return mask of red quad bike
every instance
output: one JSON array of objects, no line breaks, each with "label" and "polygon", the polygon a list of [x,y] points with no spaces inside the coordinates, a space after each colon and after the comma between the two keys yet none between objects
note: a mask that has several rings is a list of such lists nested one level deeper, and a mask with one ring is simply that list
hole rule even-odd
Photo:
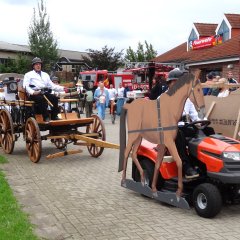
[{"label": "red quad bike", "polygon": [[[171,156],[165,156],[159,171],[158,185],[157,183],[158,192],[153,194],[150,188],[153,176],[155,160],[157,153],[155,149],[156,145],[144,140],[138,150],[138,159],[145,173],[146,183],[142,184],[140,179],[140,175],[134,163],[132,169],[132,179],[127,179],[122,186],[165,203],[189,210],[192,204],[198,215],[205,218],[212,218],[218,214],[221,210],[223,203],[240,203],[240,141],[217,134],[206,136],[203,132],[206,127],[211,123],[207,120],[191,122],[183,127],[194,129],[195,133],[193,137],[187,139],[187,150],[191,159],[192,163],[199,172],[199,177],[190,180],[183,178],[183,186],[184,184],[183,194],[180,198],[176,196],[177,186],[177,167],[175,162]],[[201,127],[196,127],[201,123]]]}]

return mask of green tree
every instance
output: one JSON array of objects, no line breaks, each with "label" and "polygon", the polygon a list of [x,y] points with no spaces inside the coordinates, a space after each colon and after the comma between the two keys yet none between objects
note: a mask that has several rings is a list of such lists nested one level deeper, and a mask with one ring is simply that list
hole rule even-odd
[{"label": "green tree", "polygon": [[5,64],[0,64],[0,73],[16,73],[23,74],[29,71],[29,67],[31,62],[30,62],[29,58],[25,55],[20,53],[21,54],[18,54],[16,59],[10,59],[9,57]]},{"label": "green tree", "polygon": [[138,47],[136,53],[130,46],[126,51],[125,60],[132,62],[148,62],[150,61],[157,56],[157,51],[154,50],[152,44],[148,44],[146,40],[145,41],[145,46],[140,42],[138,43]]},{"label": "green tree", "polygon": [[7,73],[16,72],[16,67],[17,69],[15,62],[15,60],[8,58],[5,62],[4,64],[0,64],[0,72],[3,73]]},{"label": "green tree", "polygon": [[44,5],[43,0],[41,0],[41,1],[38,5],[38,14],[36,14],[36,11],[34,7],[33,19],[31,25],[30,25],[28,34],[29,38],[29,43],[30,49],[34,57],[36,56],[41,58],[43,61],[43,67],[45,71],[50,72],[51,68],[59,58],[57,46],[57,41],[54,39],[52,31],[50,29],[50,23],[49,18],[47,14],[46,8]]},{"label": "green tree", "polygon": [[23,54],[18,54],[17,59],[15,61],[17,68],[17,73],[22,74],[24,74],[30,70],[31,62],[27,56]]},{"label": "green tree", "polygon": [[123,60],[122,58],[123,54],[123,50],[122,50],[119,52],[114,52],[115,50],[115,48],[109,48],[106,46],[104,46],[101,51],[97,50],[89,49],[85,50],[88,52],[89,57],[85,56],[83,56],[83,59],[86,63],[87,64],[93,68],[101,69],[105,69],[111,71],[115,71],[121,66],[123,66]]}]

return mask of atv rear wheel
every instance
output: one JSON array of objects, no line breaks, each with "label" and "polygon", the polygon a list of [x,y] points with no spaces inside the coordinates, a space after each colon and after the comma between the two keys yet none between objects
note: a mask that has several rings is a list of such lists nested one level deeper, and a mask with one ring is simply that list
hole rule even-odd
[{"label": "atv rear wheel", "polygon": [[197,186],[193,193],[193,201],[194,207],[198,215],[205,218],[212,218],[216,216],[221,210],[222,204],[222,198],[220,193],[217,187],[213,185],[208,183],[204,183]]}]

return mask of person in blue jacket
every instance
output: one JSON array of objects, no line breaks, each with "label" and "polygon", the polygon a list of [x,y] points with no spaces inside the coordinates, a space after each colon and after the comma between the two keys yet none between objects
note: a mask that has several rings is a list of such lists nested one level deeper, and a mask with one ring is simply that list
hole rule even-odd
[{"label": "person in blue jacket", "polygon": [[100,81],[99,86],[95,91],[94,93],[94,97],[96,104],[96,106],[99,117],[103,120],[105,119],[105,111],[109,104],[109,95],[108,90],[104,87],[104,83]]}]

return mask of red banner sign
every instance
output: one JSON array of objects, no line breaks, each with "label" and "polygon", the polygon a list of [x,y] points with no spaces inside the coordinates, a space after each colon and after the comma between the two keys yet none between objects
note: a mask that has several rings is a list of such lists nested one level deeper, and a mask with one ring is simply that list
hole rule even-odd
[{"label": "red banner sign", "polygon": [[222,37],[218,35],[214,35],[214,36],[207,37],[198,39],[199,40],[190,41],[189,44],[189,48],[193,50],[194,50],[210,47],[215,46],[222,43]]}]

